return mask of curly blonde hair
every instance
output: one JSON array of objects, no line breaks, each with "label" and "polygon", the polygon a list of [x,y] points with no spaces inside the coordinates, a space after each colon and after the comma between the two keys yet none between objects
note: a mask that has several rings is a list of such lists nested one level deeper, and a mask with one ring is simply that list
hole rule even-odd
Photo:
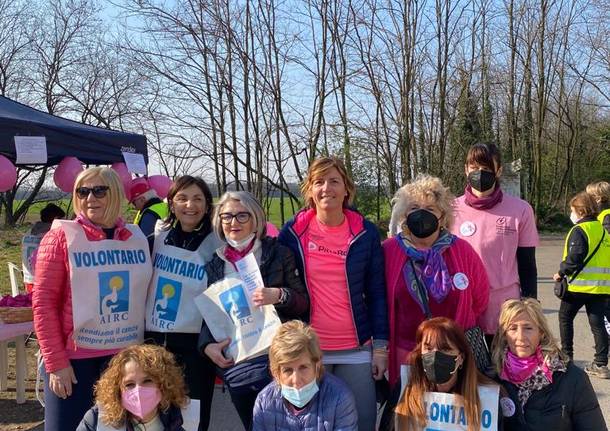
[{"label": "curly blonde hair", "polygon": [[120,427],[126,423],[129,414],[121,404],[121,389],[126,364],[131,361],[137,363],[141,371],[151,378],[161,392],[162,398],[158,408],[162,411],[166,411],[171,406],[184,407],[188,402],[187,392],[182,370],[177,364],[173,355],[162,347],[154,345],[135,345],[123,349],[112,358],[108,366],[94,387],[94,394],[96,402],[100,409],[100,419],[104,424],[114,427]]},{"label": "curly blonde hair", "polygon": [[269,353],[270,370],[275,379],[279,381],[280,370],[283,365],[296,360],[304,353],[308,354],[313,364],[320,364],[318,371],[317,378],[320,378],[323,372],[323,368],[321,361],[323,353],[319,345],[319,339],[315,331],[309,326],[299,320],[293,320],[282,324],[273,338],[270,346]]},{"label": "curly blonde hair", "polygon": [[431,198],[439,208],[442,214],[439,220],[440,227],[449,230],[454,221],[453,206],[454,197],[448,188],[443,185],[441,179],[427,174],[419,174],[414,180],[401,187],[395,194],[391,202],[392,206],[391,220],[389,226],[389,236],[392,236],[400,232],[403,228],[408,210],[414,202],[422,203]]},{"label": "curly blonde hair", "polygon": [[502,305],[499,320],[499,324],[494,339],[492,347],[492,359],[498,373],[502,372],[508,344],[506,337],[506,333],[512,321],[521,313],[526,313],[539,330],[541,335],[540,340],[540,347],[545,360],[558,355],[562,360],[567,360],[567,357],[562,353],[556,340],[553,336],[543,312],[542,307],[536,299],[530,298],[525,299],[513,299],[505,301]]}]

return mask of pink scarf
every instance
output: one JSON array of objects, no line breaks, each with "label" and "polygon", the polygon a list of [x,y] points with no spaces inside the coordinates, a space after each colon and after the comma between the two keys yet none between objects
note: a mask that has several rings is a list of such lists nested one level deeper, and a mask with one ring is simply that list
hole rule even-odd
[{"label": "pink scarf", "polygon": [[540,369],[552,384],[552,373],[548,366],[544,360],[540,346],[539,345],[534,354],[526,358],[519,358],[507,349],[503,368],[500,377],[505,380],[517,385],[523,382]]},{"label": "pink scarf", "polygon": [[501,202],[503,197],[503,193],[500,187],[498,182],[496,182],[494,191],[490,195],[483,197],[479,197],[474,194],[470,185],[467,185],[464,193],[465,197],[465,203],[469,206],[476,209],[480,210],[484,210],[489,209]]},{"label": "pink scarf", "polygon": [[227,245],[224,251],[224,255],[227,260],[235,266],[235,262],[245,257],[252,249],[255,243],[256,239],[255,237],[246,248],[241,251],[238,250],[229,245]]}]

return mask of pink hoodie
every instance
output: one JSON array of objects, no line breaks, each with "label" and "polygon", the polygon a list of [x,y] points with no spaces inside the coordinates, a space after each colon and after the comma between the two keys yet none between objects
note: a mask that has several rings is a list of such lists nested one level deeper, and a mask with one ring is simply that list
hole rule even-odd
[{"label": "pink hoodie", "polygon": [[[53,228],[42,239],[37,255],[33,300],[34,326],[47,372],[55,372],[70,366],[69,359],[81,359],[112,355],[119,350],[99,350],[79,348],[75,346],[72,338],[73,326],[71,291],[69,276],[69,262],[67,250],[67,244],[64,232],[61,228]],[[81,215],[75,219],[82,226],[89,241],[99,241],[107,238],[103,230]],[[118,219],[113,239],[124,241],[130,238],[131,233],[125,226],[123,219]]]}]

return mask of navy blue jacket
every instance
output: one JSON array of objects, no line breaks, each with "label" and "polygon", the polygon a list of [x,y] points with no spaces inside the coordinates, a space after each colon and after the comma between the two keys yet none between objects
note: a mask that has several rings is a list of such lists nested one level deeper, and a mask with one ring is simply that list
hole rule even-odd
[{"label": "navy blue jacket", "polygon": [[[379,234],[376,227],[359,213],[350,209],[344,209],[353,238],[349,246],[346,262],[347,281],[353,317],[359,342],[361,345],[373,338],[376,344],[386,345],[389,338],[388,312],[384,271],[384,259]],[[290,248],[295,255],[300,276],[306,284],[304,256],[303,249],[303,236],[307,230],[310,222],[316,214],[314,209],[304,209],[295,214],[294,218],[287,222],[282,229],[278,238],[279,242]]]}]

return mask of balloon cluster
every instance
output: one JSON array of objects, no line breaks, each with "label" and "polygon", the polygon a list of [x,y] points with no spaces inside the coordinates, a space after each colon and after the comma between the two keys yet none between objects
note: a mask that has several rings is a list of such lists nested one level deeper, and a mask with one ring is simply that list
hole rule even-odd
[{"label": "balloon cluster", "polygon": [[[54,182],[58,188],[67,193],[72,192],[76,178],[83,169],[82,163],[76,157],[65,157],[58,165],[54,174]],[[134,180],[125,163],[121,162],[115,162],[110,167],[116,172],[120,179],[125,192],[125,195],[129,200],[131,187]],[[171,179],[163,175],[154,175],[147,178],[148,185],[156,191],[158,196],[163,199],[167,196],[168,191],[172,184]],[[0,156],[0,171],[4,172],[4,158],[15,171],[14,167],[8,159]],[[6,178],[4,175],[0,180],[0,191],[5,191],[1,189]],[[14,184],[16,179],[16,175],[13,184],[6,189],[9,190]]]},{"label": "balloon cluster", "polygon": [[0,192],[4,192],[10,190],[15,186],[17,179],[17,172],[16,168],[13,164],[9,159],[5,157],[0,155]]}]

